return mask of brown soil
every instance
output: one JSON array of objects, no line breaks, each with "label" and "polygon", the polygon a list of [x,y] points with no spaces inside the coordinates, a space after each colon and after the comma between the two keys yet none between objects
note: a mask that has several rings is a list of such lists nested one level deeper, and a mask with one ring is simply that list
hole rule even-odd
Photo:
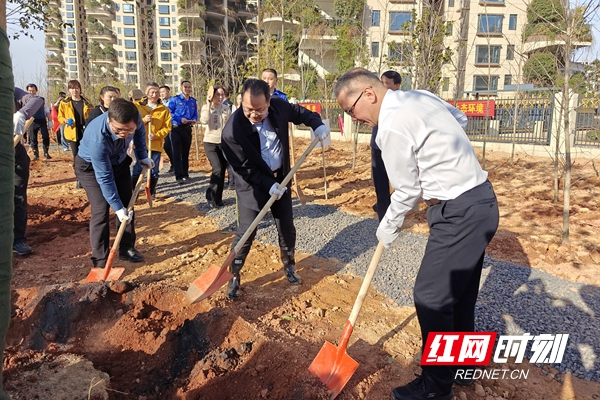
[{"label": "brown soil", "polygon": [[[329,399],[326,388],[306,371],[325,341],[337,344],[361,282],[361,277],[334,274],[337,261],[300,253],[296,258],[303,283],[292,287],[283,278],[276,248],[255,242],[243,273],[242,300],[229,303],[221,290],[206,300],[188,306],[183,299],[190,283],[212,265],[222,263],[229,251],[233,232],[222,231],[192,204],[177,202],[160,195],[152,210],[141,198],[136,207],[138,248],[146,257],[144,264],[118,263],[127,269],[120,282],[109,284],[80,284],[90,271],[88,226],[90,211],[84,191],[76,189],[70,156],[54,154],[53,160],[32,162],[29,192],[29,243],[36,251],[31,257],[14,259],[12,318],[4,361],[5,386],[14,399],[253,399]],[[541,269],[562,278],[600,287],[597,266],[600,261],[600,202],[594,192],[600,185],[600,178],[592,160],[576,160],[571,198],[570,245],[561,245],[562,206],[553,203],[552,161],[518,154],[512,166],[508,154],[487,152],[485,161],[500,202],[501,218],[499,231],[488,249],[492,257]],[[348,346],[348,354],[361,364],[337,399],[388,399],[393,388],[412,379],[419,368],[413,358],[421,344],[414,308],[399,306],[375,291],[370,291]],[[297,176],[305,198],[318,204],[334,205],[345,211],[376,218],[372,208],[376,198],[370,182],[370,152],[361,144],[353,172],[351,144],[336,141],[327,151],[327,201],[324,194],[321,152],[314,150]],[[453,389],[457,399],[593,399],[600,397],[600,385],[565,375],[555,378],[554,370],[531,366],[528,380],[481,380],[471,387]],[[423,203],[418,212],[411,212],[404,225],[414,232],[427,233]],[[208,171],[208,162],[203,155],[192,163],[194,170]],[[309,142],[297,138],[296,147],[303,150]]]}]

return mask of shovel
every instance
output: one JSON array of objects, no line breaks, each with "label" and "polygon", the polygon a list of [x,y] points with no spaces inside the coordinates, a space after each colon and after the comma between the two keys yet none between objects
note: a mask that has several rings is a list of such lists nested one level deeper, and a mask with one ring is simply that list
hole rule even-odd
[{"label": "shovel", "polygon": [[[151,187],[150,189],[151,183],[151,169],[148,169],[147,176],[147,183],[145,189],[146,196],[149,204],[149,207],[152,208],[152,202]],[[151,123],[150,121],[147,125],[147,146],[148,156],[151,160],[152,149],[151,151],[151,142],[150,138],[151,128]]]},{"label": "shovel", "polygon": [[344,328],[339,344],[337,348],[332,344],[328,342],[325,343],[309,367],[309,372],[327,386],[332,393],[331,400],[333,400],[342,390],[357,368],[359,364],[346,353],[347,345],[355,323],[365,298],[377,266],[381,257],[384,248],[383,244],[379,242],[363,281],[358,295],[353,306],[350,316]]},{"label": "shovel", "polygon": [[[266,214],[277,198],[277,194],[273,194],[244,234],[221,266],[213,265],[202,275],[192,282],[188,289],[186,296],[186,301],[190,304],[200,301],[208,297],[230,280],[233,276],[227,269],[241,248]],[[320,140],[316,137],[311,144],[279,185],[277,189],[282,190],[292,178],[296,171],[303,162],[310,152]]]},{"label": "shovel", "polygon": [[[125,270],[123,267],[118,267],[112,268],[112,264],[115,257],[127,223],[126,222],[122,222],[117,233],[115,240],[109,254],[106,264],[104,268],[92,268],[84,282],[117,281]],[[132,210],[144,179],[144,174],[147,168],[145,168],[139,177],[127,209],[128,212]]]}]

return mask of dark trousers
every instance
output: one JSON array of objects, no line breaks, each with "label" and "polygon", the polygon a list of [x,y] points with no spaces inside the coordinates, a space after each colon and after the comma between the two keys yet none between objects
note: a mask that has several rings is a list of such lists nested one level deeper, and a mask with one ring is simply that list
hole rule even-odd
[{"label": "dark trousers", "polygon": [[[293,214],[290,190],[287,190],[281,198],[275,201],[271,207],[271,211],[273,215],[278,233],[280,248],[294,249],[296,241],[296,230],[293,221]],[[238,202],[238,227],[232,243],[232,248],[234,248],[259,213],[258,211],[248,208]],[[251,247],[253,241],[256,235],[256,228],[237,254],[236,259],[245,259]]]},{"label": "dark trousers", "polygon": [[174,168],[176,179],[179,180],[185,177],[189,177],[189,155],[192,139],[192,127],[189,125],[180,125],[173,128],[170,135],[171,139],[173,157],[171,161]]},{"label": "dark trousers", "polygon": [[50,141],[49,133],[47,125],[46,119],[34,119],[34,120],[29,129],[29,141],[33,151],[35,155],[38,151],[38,132],[41,133],[42,139],[42,143],[44,148],[44,152],[47,152],[49,147]]},{"label": "dark trousers", "polygon": [[225,173],[228,164],[221,149],[221,145],[217,144],[204,142],[204,147],[206,155],[211,165],[212,169],[209,186],[206,192],[206,199],[209,201],[221,202],[224,187]]},{"label": "dark trousers", "polygon": [[[77,156],[75,160],[75,173],[82,186],[85,190],[91,206],[91,217],[89,226],[90,234],[90,241],[92,249],[92,262],[95,267],[104,267],[109,253],[110,228],[109,227],[109,206],[104,197],[95,176],[92,164]],[[128,207],[130,201],[133,193],[129,166],[132,160],[127,156],[125,160],[118,165],[113,165],[113,170],[115,182],[120,199],[124,207]],[[133,219],[126,227],[120,243],[119,250],[124,251],[134,247],[136,236],[134,227],[135,225],[135,215]],[[120,225],[120,221],[115,216],[116,222],[116,228],[118,229]]]},{"label": "dark trousers", "polygon": [[378,221],[381,221],[385,215],[385,214],[391,203],[391,199],[388,175],[383,162],[381,150],[373,148],[371,149],[372,163],[372,177],[376,193]]},{"label": "dark trousers", "polygon": [[[427,337],[430,332],[474,332],[474,315],[485,250],[497,230],[499,218],[498,204],[491,183],[486,182],[466,192],[453,200],[445,201],[429,207],[427,213],[430,234],[423,259],[416,280],[414,290],[414,301],[421,329],[423,343],[427,342]],[[451,388],[453,379],[451,366],[422,366],[424,370],[443,388]]]},{"label": "dark trousers", "polygon": [[78,152],[79,144],[79,142],[69,141],[71,140],[66,140],[70,148],[74,158],[74,160],[76,160]]},{"label": "dark trousers", "polygon": [[15,148],[14,192],[14,235],[13,244],[26,242],[27,208],[27,189],[29,177],[29,173],[30,159],[24,146],[20,142]]},{"label": "dark trousers", "polygon": [[163,145],[163,148],[169,159],[172,168],[173,162],[173,155],[171,139],[171,133],[169,133],[165,138]]}]

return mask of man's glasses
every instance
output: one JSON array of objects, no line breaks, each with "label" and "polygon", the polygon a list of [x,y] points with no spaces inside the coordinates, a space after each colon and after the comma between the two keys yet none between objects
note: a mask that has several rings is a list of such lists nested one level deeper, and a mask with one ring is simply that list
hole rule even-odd
[{"label": "man's glasses", "polygon": [[354,118],[354,109],[360,99],[364,93],[365,88],[361,93],[354,103],[353,104],[351,108],[346,111],[345,111],[350,117]]},{"label": "man's glasses", "polygon": [[123,135],[128,136],[134,133],[137,128],[137,126],[132,129],[127,130],[123,129],[115,128],[115,126],[111,123],[109,121],[109,125],[112,132],[116,135]]}]

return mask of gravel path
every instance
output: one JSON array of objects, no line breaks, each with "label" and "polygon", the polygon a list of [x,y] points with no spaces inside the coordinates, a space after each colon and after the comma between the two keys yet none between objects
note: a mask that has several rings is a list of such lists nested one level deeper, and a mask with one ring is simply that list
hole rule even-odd
[{"label": "gravel path", "polygon": [[[569,372],[580,378],[600,382],[600,288],[593,286],[562,280],[542,271],[486,257],[476,312],[476,330],[481,331],[494,331],[500,334],[551,334],[566,333],[570,335],[563,361],[560,365],[551,365],[562,373]],[[335,207],[310,204],[303,206],[294,198],[294,214],[297,233],[297,251],[325,258],[337,258],[340,262],[340,270],[331,272],[350,273],[361,276],[365,273],[377,244],[375,233],[378,224],[375,219],[358,217],[340,211]],[[412,293],[415,278],[425,247],[427,236],[404,231],[390,249],[384,252],[373,281],[374,288],[403,306],[413,306]],[[225,189],[224,200],[226,206],[215,210],[208,210],[204,195],[208,182],[207,175],[200,173],[191,173],[192,183],[181,186],[177,185],[172,174],[162,173],[158,191],[173,197],[178,201],[186,201],[196,205],[199,210],[204,211],[223,229],[235,229],[235,206],[234,191]],[[270,212],[258,227],[257,239],[267,244],[277,245],[277,235]]]}]

